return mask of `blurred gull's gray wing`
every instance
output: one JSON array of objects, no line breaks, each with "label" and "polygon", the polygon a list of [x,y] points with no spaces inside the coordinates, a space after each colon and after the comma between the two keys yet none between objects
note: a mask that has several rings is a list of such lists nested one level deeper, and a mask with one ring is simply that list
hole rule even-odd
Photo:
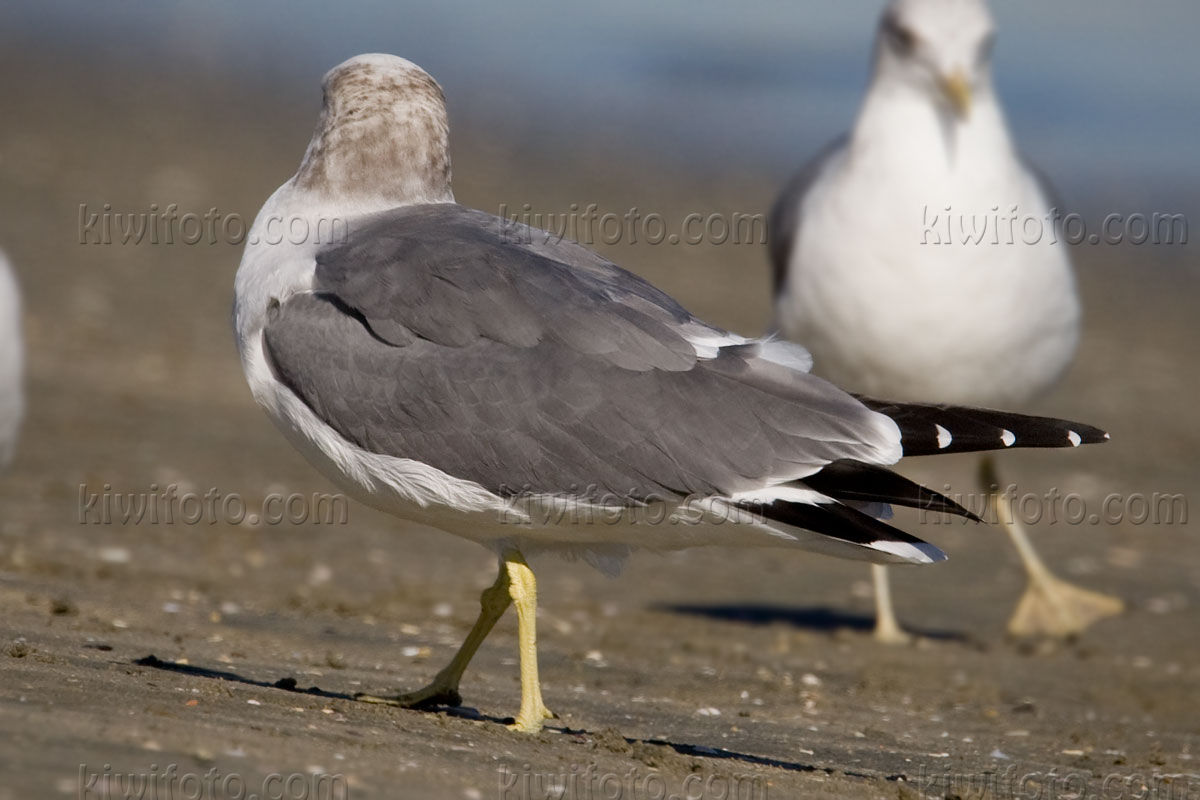
[{"label": "blurred gull's gray wing", "polygon": [[768,251],[772,268],[772,289],[775,296],[779,295],[786,281],[793,246],[799,234],[799,219],[801,206],[812,184],[817,180],[833,157],[841,152],[849,138],[844,133],[828,144],[813,158],[804,165],[785,185],[772,207],[768,219]]},{"label": "blurred gull's gray wing", "polygon": [[653,496],[727,495],[809,475],[831,461],[846,458],[883,464],[900,456],[895,425],[830,384],[799,371],[782,358],[792,344],[748,342],[706,325],[648,283],[574,243],[547,241],[544,233],[450,203],[396,209],[353,231],[345,242],[318,254],[314,293],[295,295],[273,310],[263,338],[269,361],[278,378],[345,439],[369,451],[419,461],[498,493],[560,493],[622,501]]}]

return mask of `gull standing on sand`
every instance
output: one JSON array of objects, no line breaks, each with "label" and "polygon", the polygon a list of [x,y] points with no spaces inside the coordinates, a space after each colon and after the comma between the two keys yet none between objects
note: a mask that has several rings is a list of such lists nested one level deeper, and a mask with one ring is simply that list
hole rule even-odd
[{"label": "gull standing on sand", "polygon": [[[809,353],[792,343],[744,338],[707,325],[650,284],[575,243],[456,204],[451,191],[447,117],[441,88],[418,66],[392,55],[363,55],[337,66],[324,77],[324,108],[299,170],[268,199],[252,228],[236,279],[235,332],[244,371],[255,400],[314,465],[353,496],[400,518],[475,540],[497,553],[498,579],[481,597],[481,614],[454,659],[424,689],[390,698],[363,696],[365,700],[415,708],[459,703],[459,681],[473,654],[511,602],[517,610],[522,700],[513,727],[536,732],[550,715],[542,699],[536,664],[536,585],[525,556],[547,550],[578,554],[601,568],[614,568],[635,547],[665,550],[701,545],[794,547],[873,561],[926,564],[945,558],[939,550],[878,520],[892,502],[966,514],[963,508],[883,468],[905,455],[1022,445],[1063,446],[1108,438],[1088,425],[995,412],[860,400],[809,374]],[[264,225],[297,218],[317,232],[322,221],[343,220],[345,233],[334,242],[266,244]]]},{"label": "gull standing on sand", "polygon": [[23,380],[23,340],[21,328],[21,314],[19,290],[11,267],[4,254],[0,251],[0,467],[6,466],[14,456],[24,407],[22,384]]},{"label": "gull standing on sand", "polygon": [[[772,211],[770,253],[773,267],[777,326],[784,337],[804,344],[813,354],[819,373],[856,391],[902,399],[994,406],[1022,405],[1048,389],[1068,366],[1077,346],[1080,309],[1066,246],[1057,240],[1048,187],[1015,149],[990,78],[993,20],[983,0],[896,0],[884,10],[875,44],[873,77],[852,132],[831,144],[787,185]],[[1069,635],[1122,608],[1119,600],[1075,587],[1053,576],[1038,557],[1007,504],[988,501],[1014,542],[1028,575],[1029,586],[1008,627],[1013,634]],[[878,637],[891,642],[908,639],[894,618],[885,568],[874,567]],[[989,459],[982,470],[988,494],[996,480]]]}]

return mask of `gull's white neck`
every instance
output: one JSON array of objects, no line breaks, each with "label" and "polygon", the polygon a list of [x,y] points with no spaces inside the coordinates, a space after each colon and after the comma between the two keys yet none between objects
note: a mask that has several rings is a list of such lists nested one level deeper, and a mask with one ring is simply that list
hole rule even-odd
[{"label": "gull's white neck", "polygon": [[988,80],[978,86],[968,115],[964,118],[935,102],[927,90],[890,76],[884,71],[876,75],[864,101],[849,143],[850,153],[857,166],[883,174],[911,175],[912,185],[935,189],[940,183],[950,188],[961,181],[977,185],[1012,174],[1018,160],[1001,110]]}]

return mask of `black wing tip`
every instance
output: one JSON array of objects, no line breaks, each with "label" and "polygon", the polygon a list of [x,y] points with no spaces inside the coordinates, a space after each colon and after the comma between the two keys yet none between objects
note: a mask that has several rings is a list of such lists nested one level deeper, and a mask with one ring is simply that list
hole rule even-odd
[{"label": "black wing tip", "polygon": [[923,505],[916,506],[919,510],[960,516],[974,522],[983,522],[982,518],[978,516],[957,502],[943,495],[925,487],[920,487],[924,490],[923,497],[926,501]]},{"label": "black wing tip", "polygon": [[816,533],[842,544],[861,548],[862,558],[880,563],[929,564],[947,560],[948,556],[938,547],[892,526],[850,506],[832,499],[828,502],[809,503],[780,500],[740,505],[744,508],[751,508],[770,520]]},{"label": "black wing tip", "polygon": [[1088,424],[1052,417],[1036,416],[985,408],[925,403],[892,402],[859,396],[859,400],[872,409],[892,419],[901,428],[903,452],[905,456],[957,452],[971,452],[1017,448],[1059,448],[1101,443],[1110,439],[1109,433]]},{"label": "black wing tip", "polygon": [[949,497],[880,466],[849,459],[842,459],[830,463],[817,472],[797,482],[840,501],[882,502],[927,511],[956,515],[978,522],[983,520]]},{"label": "black wing tip", "polygon": [[959,515],[973,522],[982,523],[986,520],[967,509],[959,506],[961,510],[957,512]]},{"label": "black wing tip", "polygon": [[1053,434],[1048,435],[1043,433],[1031,439],[1017,435],[1017,440],[1010,446],[1017,447],[1042,447],[1046,448],[1067,447],[1075,447],[1091,444],[1100,444],[1111,440],[1109,433],[1099,428],[1074,421],[1049,418],[1028,418],[1043,421],[1057,429]]},{"label": "black wing tip", "polygon": [[[1083,444],[1097,444],[1106,442],[1111,440],[1110,434],[1106,431],[1092,426],[1075,423],[1066,423],[1072,426],[1068,433],[1068,437],[1073,445],[1077,446]],[[1079,437],[1079,442],[1076,444],[1070,435],[1072,433]]]}]

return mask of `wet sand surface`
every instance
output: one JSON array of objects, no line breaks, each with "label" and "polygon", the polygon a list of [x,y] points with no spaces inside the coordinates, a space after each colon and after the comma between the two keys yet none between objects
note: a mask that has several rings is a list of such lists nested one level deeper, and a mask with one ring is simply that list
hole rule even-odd
[{"label": "wet sand surface", "polygon": [[[357,798],[623,797],[820,797],[979,797],[981,792],[1140,797],[1143,783],[1200,797],[1200,555],[1193,518],[1136,522],[1136,503],[1118,524],[1036,524],[1032,534],[1052,568],[1074,582],[1124,597],[1129,609],[1069,642],[1016,642],[1003,629],[1025,580],[1006,538],[994,527],[898,520],[951,554],[947,564],[893,572],[900,618],[921,635],[913,646],[885,647],[871,639],[871,603],[865,566],[785,551],[702,550],[635,557],[615,581],[578,562],[539,558],[541,667],[546,702],[561,715],[536,737],[513,734],[501,724],[519,705],[514,618],[504,618],[465,676],[463,709],[428,714],[353,702],[352,693],[418,688],[448,659],[475,617],[478,593],[494,579],[494,558],[478,546],[349,505],[347,524],[125,524],[99,521],[105,492],[237,493],[254,509],[268,496],[337,491],[296,454],[249,398],[234,351],[229,316],[239,245],[80,244],[80,208],[140,211],[177,202],[181,212],[239,212],[248,222],[267,195],[295,169],[315,117],[317,96],[269,97],[207,80],[116,74],[7,54],[2,68],[25,79],[0,86],[9,122],[0,133],[0,240],[16,266],[26,297],[29,411],[17,460],[0,481],[0,798],[133,796],[103,773],[158,775],[209,779],[213,796],[268,795],[267,776],[338,776],[289,784],[296,797],[333,789]],[[1074,251],[1088,316],[1080,355],[1068,378],[1036,410],[1092,422],[1113,432],[1105,447],[1004,454],[999,468],[1024,491],[1076,492],[1092,514],[1110,493],[1193,495],[1199,470],[1195,245],[1184,247],[1079,247]],[[735,161],[689,175],[625,157],[582,134],[576,150],[556,153],[460,126],[454,136],[456,195],[468,206],[565,210],[572,203],[653,210],[677,221],[689,212],[764,212],[782,176],[738,173]],[[752,334],[768,320],[765,251],[756,245],[674,246],[623,243],[600,249],[670,291],[701,317]],[[909,473],[958,492],[974,490],[976,460],[966,457],[912,464]]]}]

